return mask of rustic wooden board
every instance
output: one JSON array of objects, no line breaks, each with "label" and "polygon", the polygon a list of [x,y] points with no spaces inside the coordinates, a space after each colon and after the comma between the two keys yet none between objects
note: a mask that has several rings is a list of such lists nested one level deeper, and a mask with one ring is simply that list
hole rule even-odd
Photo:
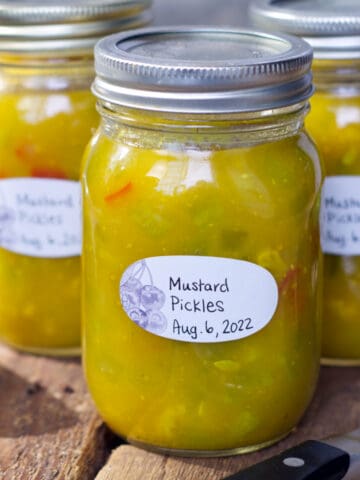
[{"label": "rustic wooden board", "polygon": [[[180,478],[184,480],[218,480],[281,450],[309,438],[316,439],[354,429],[360,425],[360,369],[323,368],[315,397],[307,414],[296,432],[276,446],[251,455],[212,459],[199,459],[168,457],[147,452],[128,445],[123,445],[115,449],[105,467],[107,454],[113,444],[113,438],[105,428],[96,413],[86,388],[79,361],[75,359],[65,360],[36,357],[17,353],[0,345],[0,480],[94,480],[174,480]],[[102,470],[97,474],[102,465]]]},{"label": "rustic wooden board", "polygon": [[106,459],[107,451],[107,433],[96,413],[86,388],[79,359],[64,360],[43,358],[20,354],[0,345],[0,480],[92,480]]},{"label": "rustic wooden board", "polygon": [[296,431],[286,439],[275,446],[253,454],[233,457],[212,459],[197,459],[168,457],[140,450],[132,446],[121,446],[114,451],[106,465],[97,476],[95,480],[173,480],[177,479],[188,480],[220,480],[225,476],[234,473],[243,468],[266,458],[307,439],[319,439],[334,434],[341,433],[360,427],[360,370],[355,368],[324,368],[321,373],[319,385],[314,399],[308,412]]}]

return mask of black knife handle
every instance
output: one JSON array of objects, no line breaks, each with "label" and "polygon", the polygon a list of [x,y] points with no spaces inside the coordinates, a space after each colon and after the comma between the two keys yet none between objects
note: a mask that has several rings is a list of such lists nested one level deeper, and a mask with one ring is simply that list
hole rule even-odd
[{"label": "black knife handle", "polygon": [[350,461],[350,457],[347,453],[337,448],[318,441],[307,441],[299,445],[283,452],[279,455],[273,457],[260,463],[254,465],[249,468],[228,477],[222,480],[341,480],[349,469]]}]

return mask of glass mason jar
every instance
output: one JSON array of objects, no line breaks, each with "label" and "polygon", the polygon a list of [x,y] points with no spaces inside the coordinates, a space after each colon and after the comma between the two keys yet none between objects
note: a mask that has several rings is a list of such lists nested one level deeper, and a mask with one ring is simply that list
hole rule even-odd
[{"label": "glass mason jar", "polygon": [[142,25],[148,16],[144,10],[149,2],[97,1],[89,3],[81,0],[55,2],[35,1],[29,2],[0,1],[1,38],[0,43],[0,289],[0,339],[15,347],[35,353],[58,354],[74,354],[80,350],[80,275],[81,223],[79,173],[82,153],[99,121],[90,87],[93,77],[93,47],[98,37],[122,28]]},{"label": "glass mason jar", "polygon": [[312,89],[310,72],[311,48],[299,39],[234,30],[177,28],[141,30],[103,38],[95,48],[96,79],[93,87],[102,119],[101,125],[87,149],[82,172],[84,217],[83,288],[84,362],[89,389],[105,422],[117,433],[138,446],[174,454],[208,456],[247,452],[269,445],[290,432],[298,422],[312,396],[317,378],[319,359],[319,290],[320,258],[318,234],[318,206],[322,174],[317,152],[302,126]]},{"label": "glass mason jar", "polygon": [[261,25],[303,36],[314,47],[314,82],[317,90],[311,101],[311,112],[306,121],[309,131],[315,140],[324,159],[326,176],[323,190],[321,214],[321,245],[325,255],[324,276],[323,339],[323,363],[339,365],[360,365],[360,90],[360,6],[358,0],[318,0],[297,0],[278,2],[271,0],[257,0],[252,5],[253,18]]}]

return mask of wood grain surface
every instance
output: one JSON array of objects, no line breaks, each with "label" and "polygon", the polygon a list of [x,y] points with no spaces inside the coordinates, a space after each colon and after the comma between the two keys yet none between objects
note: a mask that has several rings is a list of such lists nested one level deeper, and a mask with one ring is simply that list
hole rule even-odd
[{"label": "wood grain surface", "polygon": [[220,480],[224,477],[306,439],[317,439],[351,430],[360,426],[360,370],[355,368],[322,368],[319,384],[313,401],[301,424],[289,437],[275,446],[253,454],[223,458],[203,459],[170,457],[144,451],[129,445],[121,445],[114,450],[106,464],[107,456],[114,444],[114,438],[102,423],[97,414],[87,391],[79,361],[75,359],[64,360],[38,357],[18,353],[0,345],[0,480],[109,480]]},{"label": "wood grain surface", "polygon": [[48,359],[17,353],[0,345],[0,480],[51,480],[56,479],[79,480],[92,480],[105,461],[107,453],[107,431],[97,415],[85,385],[79,360],[74,359],[68,360]]}]

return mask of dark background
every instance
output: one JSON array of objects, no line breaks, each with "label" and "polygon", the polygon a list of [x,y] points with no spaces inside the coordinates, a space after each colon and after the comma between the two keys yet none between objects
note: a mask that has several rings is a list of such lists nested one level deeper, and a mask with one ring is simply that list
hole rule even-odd
[{"label": "dark background", "polygon": [[154,21],[155,25],[173,25],[188,24],[199,25],[242,26],[246,25],[248,21],[247,12],[247,6],[250,0],[154,0]]}]

